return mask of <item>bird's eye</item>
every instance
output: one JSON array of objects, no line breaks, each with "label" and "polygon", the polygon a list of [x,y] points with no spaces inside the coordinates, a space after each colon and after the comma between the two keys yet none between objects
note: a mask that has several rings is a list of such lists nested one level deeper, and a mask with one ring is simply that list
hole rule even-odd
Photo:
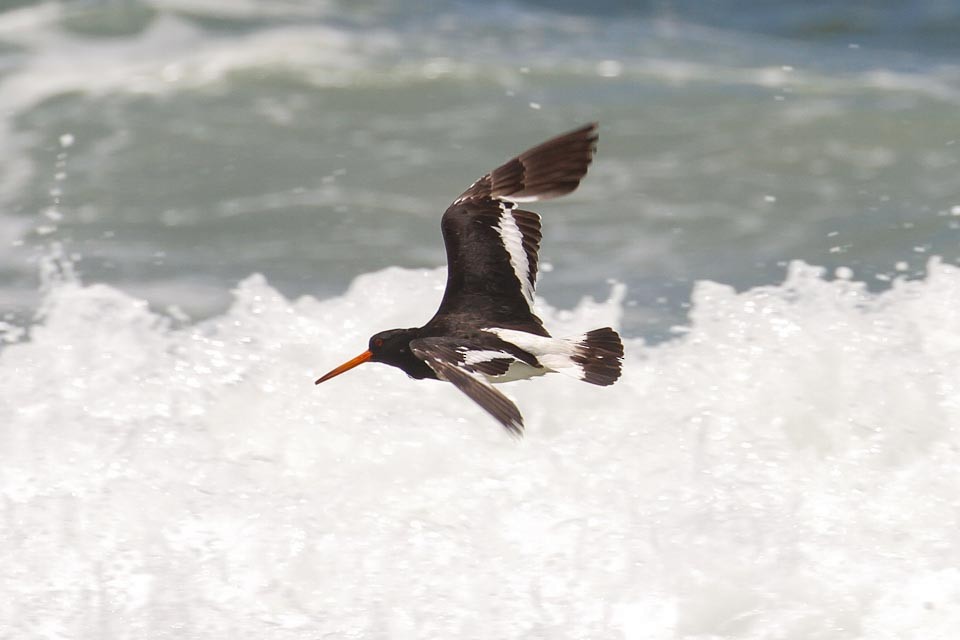
[{"label": "bird's eye", "polygon": [[379,348],[383,346],[383,340],[380,338],[375,338],[373,342],[374,347],[375,347]]}]

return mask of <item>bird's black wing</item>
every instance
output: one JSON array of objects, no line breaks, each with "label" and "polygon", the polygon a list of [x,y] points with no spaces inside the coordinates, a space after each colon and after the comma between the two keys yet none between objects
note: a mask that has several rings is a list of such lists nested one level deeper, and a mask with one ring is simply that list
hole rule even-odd
[{"label": "bird's black wing", "polygon": [[591,163],[598,138],[598,123],[591,123],[551,139],[520,154],[474,182],[455,202],[475,198],[489,197],[507,199],[513,202],[530,202],[562,196],[576,189]]},{"label": "bird's black wing", "polygon": [[541,238],[540,215],[519,209],[517,204],[560,196],[575,190],[591,163],[597,140],[597,127],[594,123],[552,139],[519,155],[476,181],[450,205],[443,216],[441,225],[448,261],[448,277],[445,293],[435,320],[467,315],[475,319],[479,316],[492,326],[506,326],[545,335],[541,321],[531,312],[538,269],[538,254]]},{"label": "bird's black wing", "polygon": [[[440,337],[419,339],[411,342],[410,347],[413,354],[422,359],[434,370],[438,377],[451,383],[501,423],[511,435],[519,437],[523,434],[523,418],[515,404],[497,390],[483,377],[481,367],[466,365],[464,355],[469,350],[454,339]],[[487,366],[499,367],[500,363],[492,360]]]}]

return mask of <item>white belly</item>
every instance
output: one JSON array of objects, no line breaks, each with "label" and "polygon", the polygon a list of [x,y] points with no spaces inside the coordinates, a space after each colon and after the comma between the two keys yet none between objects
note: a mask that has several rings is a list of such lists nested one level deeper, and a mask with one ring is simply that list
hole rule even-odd
[{"label": "white belly", "polygon": [[543,375],[551,371],[544,367],[535,367],[518,360],[511,363],[506,373],[499,376],[495,376],[483,375],[490,383],[502,383],[531,378]]}]

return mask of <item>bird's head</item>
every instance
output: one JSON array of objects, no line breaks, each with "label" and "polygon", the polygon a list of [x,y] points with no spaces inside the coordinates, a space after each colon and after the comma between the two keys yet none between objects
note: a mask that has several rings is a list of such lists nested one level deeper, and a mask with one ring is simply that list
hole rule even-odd
[{"label": "bird's head", "polygon": [[370,338],[368,344],[368,349],[364,352],[334,369],[317,380],[315,384],[319,384],[351,369],[367,361],[380,362],[404,368],[403,364],[411,359],[409,342],[417,337],[417,329],[392,329],[377,333]]}]

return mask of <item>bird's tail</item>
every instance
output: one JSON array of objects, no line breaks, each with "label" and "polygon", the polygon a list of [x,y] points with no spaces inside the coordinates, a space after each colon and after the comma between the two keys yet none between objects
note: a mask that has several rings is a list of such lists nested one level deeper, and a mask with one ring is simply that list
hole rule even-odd
[{"label": "bird's tail", "polygon": [[611,328],[606,327],[590,331],[582,335],[567,339],[574,347],[574,352],[570,358],[580,370],[580,378],[589,383],[604,386],[611,385],[618,380],[621,374],[622,360],[624,353],[623,345],[619,334]]}]

